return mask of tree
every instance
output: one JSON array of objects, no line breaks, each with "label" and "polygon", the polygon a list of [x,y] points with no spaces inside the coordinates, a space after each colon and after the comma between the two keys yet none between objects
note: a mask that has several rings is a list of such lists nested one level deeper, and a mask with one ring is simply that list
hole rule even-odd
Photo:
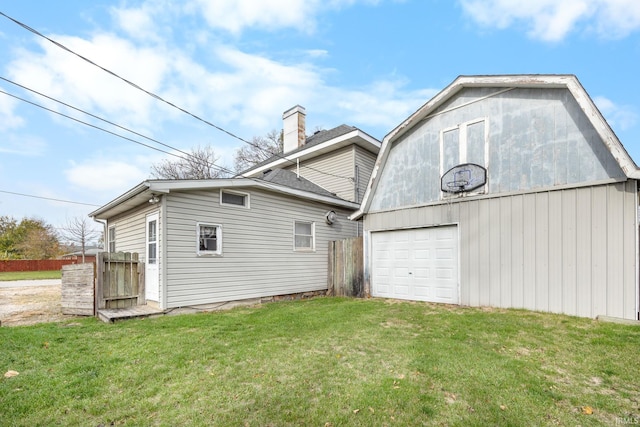
[{"label": "tree", "polygon": [[216,155],[214,150],[211,146],[192,148],[190,155],[181,155],[180,159],[170,160],[166,159],[159,163],[151,165],[151,174],[154,178],[163,179],[210,179],[228,176],[223,167],[217,166],[216,163],[220,157]]},{"label": "tree", "polygon": [[17,252],[15,248],[16,242],[16,230],[18,226],[18,222],[14,218],[7,216],[0,216],[0,259],[13,259],[17,257]]},{"label": "tree", "polygon": [[47,224],[44,220],[36,218],[24,218],[18,224],[16,220],[9,217],[2,217],[0,220],[0,242],[2,249],[0,256],[9,259],[42,259],[55,258],[61,254],[61,248],[56,231],[51,225]]},{"label": "tree", "polygon": [[257,136],[252,138],[252,145],[245,145],[237,150],[235,155],[234,164],[236,172],[240,172],[283,152],[283,136],[282,131],[272,130],[263,137]]},{"label": "tree", "polygon": [[101,232],[91,227],[87,218],[81,217],[76,217],[68,221],[62,233],[61,233],[64,239],[73,243],[73,244],[81,247],[82,257],[82,262],[85,262],[86,245],[91,241],[101,236]]}]

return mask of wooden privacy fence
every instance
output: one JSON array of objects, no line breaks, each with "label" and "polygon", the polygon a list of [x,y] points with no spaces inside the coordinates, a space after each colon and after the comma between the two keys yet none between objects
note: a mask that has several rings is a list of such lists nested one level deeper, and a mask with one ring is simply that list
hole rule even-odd
[{"label": "wooden privacy fence", "polygon": [[0,260],[0,272],[36,271],[45,271],[60,270],[64,265],[75,264],[79,261],[70,259],[60,260],[55,260],[50,259],[46,260]]},{"label": "wooden privacy fence", "polygon": [[358,237],[337,241],[333,241],[329,242],[329,251],[328,294],[336,296],[364,297],[363,266],[363,241],[362,237]]},{"label": "wooden privacy fence", "polygon": [[95,302],[96,310],[105,309],[125,308],[145,304],[144,274],[144,263],[139,260],[137,253],[128,253],[120,252],[116,253],[102,252],[98,254],[96,265],[97,269],[96,276],[96,281]]}]

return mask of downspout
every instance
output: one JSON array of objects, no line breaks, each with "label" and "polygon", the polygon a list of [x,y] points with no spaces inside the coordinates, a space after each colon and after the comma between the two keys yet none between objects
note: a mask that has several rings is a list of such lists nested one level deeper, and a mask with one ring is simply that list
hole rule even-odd
[{"label": "downspout", "polygon": [[108,232],[108,228],[107,226],[108,224],[106,220],[101,220],[94,217],[92,217],[93,221],[103,225],[103,251],[106,249],[107,245]]},{"label": "downspout", "polygon": [[168,294],[168,288],[167,273],[168,269],[167,262],[167,231],[168,227],[167,222],[167,196],[163,195],[161,198],[159,218],[160,222],[161,236],[161,252],[159,258],[161,267],[159,284],[160,296],[160,307],[163,311],[167,309]]}]

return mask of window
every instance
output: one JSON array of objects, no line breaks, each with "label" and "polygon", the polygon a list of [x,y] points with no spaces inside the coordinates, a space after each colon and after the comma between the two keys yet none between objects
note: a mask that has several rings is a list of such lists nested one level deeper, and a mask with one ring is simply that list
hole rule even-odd
[{"label": "window", "polygon": [[151,219],[152,217],[148,219],[147,226],[147,262],[150,264],[157,264],[157,219]]},{"label": "window", "polygon": [[[455,127],[446,129],[441,132],[440,143],[440,152],[441,156],[440,169],[440,176],[444,175],[448,170],[457,165],[467,163],[475,163],[487,169],[488,157],[488,144],[486,120],[483,118],[467,122],[459,125]],[[482,187],[475,192],[483,192],[485,187]]]},{"label": "window", "polygon": [[222,231],[220,225],[198,223],[197,228],[197,236],[198,242],[197,251],[198,255],[222,255]]},{"label": "window", "polygon": [[245,193],[231,192],[223,189],[220,193],[220,203],[224,205],[228,205],[237,206],[248,208],[249,206],[249,195]]},{"label": "window", "polygon": [[116,231],[115,226],[108,228],[108,252],[112,253],[116,252]]},{"label": "window", "polygon": [[312,222],[304,222],[296,221],[294,225],[294,249],[297,251],[311,251],[315,250],[315,243],[314,238],[315,224]]}]

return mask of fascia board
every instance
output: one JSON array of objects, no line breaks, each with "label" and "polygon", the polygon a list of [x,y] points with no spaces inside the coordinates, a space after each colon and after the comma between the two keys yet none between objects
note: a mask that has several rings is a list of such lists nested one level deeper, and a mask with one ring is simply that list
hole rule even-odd
[{"label": "fascia board", "polygon": [[133,198],[141,194],[149,188],[149,181],[144,181],[133,188],[92,212],[88,214],[89,217],[96,218],[103,213],[111,209],[116,206],[121,204],[128,200]]}]

